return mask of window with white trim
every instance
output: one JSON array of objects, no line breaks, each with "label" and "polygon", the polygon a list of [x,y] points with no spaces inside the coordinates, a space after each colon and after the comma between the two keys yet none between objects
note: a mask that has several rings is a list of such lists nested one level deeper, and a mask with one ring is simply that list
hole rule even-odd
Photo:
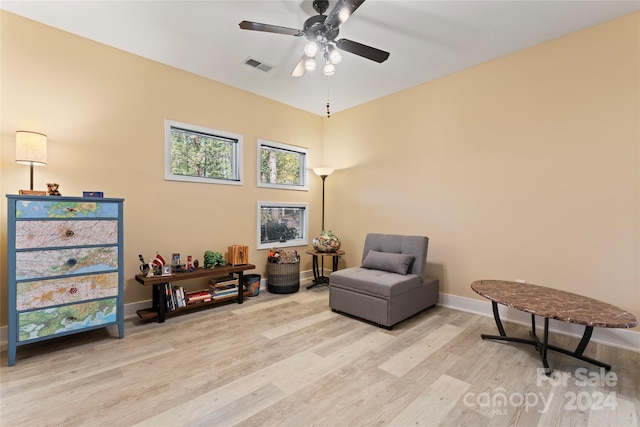
[{"label": "window with white trim", "polygon": [[257,150],[258,148],[257,157],[258,164],[257,183],[258,187],[264,187],[297,190],[308,190],[306,161],[307,159],[308,150],[304,148],[289,145],[260,139],[258,139]]},{"label": "window with white trim", "polygon": [[257,217],[258,228],[257,233],[258,238],[257,249],[267,249],[277,247],[304,246],[308,245],[308,205],[296,203],[258,202]]},{"label": "window with white trim", "polygon": [[241,135],[231,133],[188,124],[165,120],[165,179],[169,180],[238,185],[242,185],[242,160],[243,140]]}]

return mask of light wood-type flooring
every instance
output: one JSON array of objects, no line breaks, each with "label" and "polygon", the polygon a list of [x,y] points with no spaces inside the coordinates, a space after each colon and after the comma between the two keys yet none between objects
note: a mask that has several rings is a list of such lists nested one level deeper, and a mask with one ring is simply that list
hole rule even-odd
[{"label": "light wood-type flooring", "polygon": [[[554,375],[548,379],[543,373],[538,355],[532,346],[480,340],[480,332],[497,333],[493,319],[436,306],[400,324],[390,331],[331,311],[328,306],[328,288],[322,287],[287,295],[273,295],[265,291],[241,304],[229,304],[170,318],[163,324],[127,319],[125,340],[116,339],[116,330],[102,329],[18,348],[15,366],[8,368],[5,348],[0,359],[0,426],[22,426],[398,426],[638,426],[640,406],[640,354],[590,342],[586,355],[612,364],[611,374],[559,353],[549,353]],[[552,344],[575,347],[579,340],[554,334]],[[527,327],[505,323],[507,333],[527,337]]]}]

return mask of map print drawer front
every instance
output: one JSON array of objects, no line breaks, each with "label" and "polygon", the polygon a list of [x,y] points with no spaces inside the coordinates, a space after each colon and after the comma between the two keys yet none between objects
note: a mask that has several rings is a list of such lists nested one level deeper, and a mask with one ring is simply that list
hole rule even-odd
[{"label": "map print drawer front", "polygon": [[51,199],[41,201],[27,200],[18,200],[16,203],[16,218],[20,219],[25,218],[118,218],[118,203],[83,201],[67,201]]},{"label": "map print drawer front", "polygon": [[113,296],[117,296],[119,275],[117,272],[67,278],[22,282],[18,282],[17,289],[16,309],[19,311],[90,300]]},{"label": "map print drawer front", "polygon": [[108,247],[83,248],[35,251],[22,251],[16,253],[16,280],[23,280],[75,274],[92,274],[118,270],[118,246]]},{"label": "map print drawer front", "polygon": [[118,238],[118,220],[100,220],[38,221],[33,221],[16,221],[16,249],[75,246],[106,244],[117,244]]},{"label": "map print drawer front", "polygon": [[45,337],[115,322],[117,318],[117,309],[116,298],[76,304],[27,312],[18,313],[18,341],[26,341]]}]

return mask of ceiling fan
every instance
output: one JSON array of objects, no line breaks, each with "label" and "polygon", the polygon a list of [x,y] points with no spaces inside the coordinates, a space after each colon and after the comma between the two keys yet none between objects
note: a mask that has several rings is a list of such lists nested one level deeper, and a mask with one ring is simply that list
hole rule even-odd
[{"label": "ceiling fan", "polygon": [[335,66],[342,58],[339,50],[345,51],[382,64],[391,55],[385,51],[347,39],[335,40],[339,32],[339,28],[365,0],[339,0],[328,15],[323,15],[329,5],[329,0],[313,0],[313,8],[318,14],[307,19],[304,23],[303,30],[249,21],[242,21],[239,25],[241,29],[274,33],[299,37],[304,36],[309,40],[305,46],[305,52],[291,74],[294,78],[304,75],[305,71],[315,69],[315,57],[318,52],[322,53],[325,64],[324,69],[325,76],[335,74]]}]

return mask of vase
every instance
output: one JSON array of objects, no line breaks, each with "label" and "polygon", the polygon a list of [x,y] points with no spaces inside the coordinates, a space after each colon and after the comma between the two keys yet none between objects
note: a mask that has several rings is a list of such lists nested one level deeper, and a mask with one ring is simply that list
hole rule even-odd
[{"label": "vase", "polygon": [[341,240],[330,231],[323,230],[322,234],[313,238],[312,241],[312,245],[316,251],[321,252],[335,252],[339,250],[341,245]]}]

